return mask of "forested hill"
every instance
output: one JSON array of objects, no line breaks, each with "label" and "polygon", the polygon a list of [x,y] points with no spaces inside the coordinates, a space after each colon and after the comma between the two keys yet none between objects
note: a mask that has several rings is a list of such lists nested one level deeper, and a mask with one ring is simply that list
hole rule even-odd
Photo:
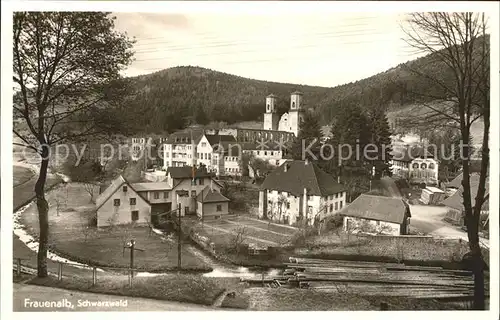
[{"label": "forested hill", "polygon": [[155,129],[174,130],[181,124],[181,118],[200,123],[214,121],[222,121],[231,123],[261,119],[265,108],[265,102],[266,96],[272,93],[277,96],[279,114],[289,109],[290,93],[297,90],[303,92],[305,103],[309,106],[315,106],[327,97],[328,92],[331,88],[316,87],[256,80],[246,78],[198,67],[187,66],[171,68],[154,73],[133,78],[137,90],[135,100],[138,108],[145,108],[143,121]]},{"label": "forested hill", "polygon": [[136,91],[135,98],[131,106],[136,110],[141,110],[141,117],[135,119],[140,128],[148,127],[147,131],[161,132],[166,131],[175,131],[190,121],[205,124],[211,121],[223,121],[229,124],[242,121],[261,120],[265,107],[265,98],[270,92],[278,96],[278,110],[280,114],[286,111],[289,105],[290,93],[297,90],[303,92],[304,107],[316,109],[322,116],[323,125],[329,123],[341,106],[355,104],[365,107],[374,105],[395,110],[423,99],[407,92],[423,92],[438,96],[442,94],[440,87],[422,77],[418,77],[408,70],[417,70],[436,75],[444,84],[452,79],[452,71],[442,63],[437,62],[434,56],[428,55],[362,80],[330,88],[270,82],[245,78],[199,67],[188,66],[171,68],[150,74],[132,78]]}]

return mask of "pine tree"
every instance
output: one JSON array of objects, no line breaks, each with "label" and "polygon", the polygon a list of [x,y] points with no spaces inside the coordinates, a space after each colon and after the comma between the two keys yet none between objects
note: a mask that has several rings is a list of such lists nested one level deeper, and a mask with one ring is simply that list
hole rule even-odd
[{"label": "pine tree", "polygon": [[[303,121],[300,126],[299,133],[292,144],[291,148],[291,152],[292,158],[298,160],[302,160],[306,159],[313,160],[319,159],[319,152],[321,145],[320,139],[322,135],[321,128],[318,117],[313,112],[307,112],[304,116]],[[307,152],[303,153],[303,149],[311,150],[311,153],[314,154],[314,157]],[[307,147],[312,144],[312,148]]]},{"label": "pine tree", "polygon": [[373,107],[368,112],[368,116],[370,132],[370,143],[374,146],[366,151],[377,150],[372,152],[367,152],[367,156],[371,159],[376,159],[368,161],[375,167],[375,178],[380,178],[380,176],[386,174],[391,176],[391,167],[390,162],[392,158],[391,135],[388,119],[384,111],[379,107]]}]

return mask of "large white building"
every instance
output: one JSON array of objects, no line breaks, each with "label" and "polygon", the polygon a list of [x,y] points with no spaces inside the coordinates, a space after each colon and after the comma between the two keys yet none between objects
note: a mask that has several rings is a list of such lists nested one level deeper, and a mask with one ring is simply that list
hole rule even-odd
[{"label": "large white building", "polygon": [[393,158],[391,161],[391,170],[394,175],[407,179],[412,183],[424,183],[432,185],[438,185],[438,170],[439,166],[438,162],[432,154],[422,148],[408,148],[400,151],[393,152]]},{"label": "large white building", "polygon": [[277,100],[276,96],[272,94],[266,97],[266,111],[264,115],[264,130],[270,130],[286,132],[290,132],[297,136],[299,132],[301,123],[302,123],[304,115],[304,109],[302,103],[302,93],[297,91],[291,94],[290,103],[290,108],[288,112],[283,114],[280,119],[277,113]]},{"label": "large white building", "polygon": [[304,222],[311,225],[318,220],[323,220],[326,216],[334,214],[343,208],[346,203],[346,196],[345,187],[337,182],[333,177],[320,169],[316,164],[305,161],[294,160],[286,162],[269,174],[264,181],[259,192],[259,217],[272,220],[291,225],[297,223]]}]

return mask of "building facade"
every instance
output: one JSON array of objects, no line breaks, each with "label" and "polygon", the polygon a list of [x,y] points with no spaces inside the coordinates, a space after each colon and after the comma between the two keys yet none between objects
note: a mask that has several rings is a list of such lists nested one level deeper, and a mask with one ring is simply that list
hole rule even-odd
[{"label": "building facade", "polygon": [[282,223],[291,224],[305,223],[311,226],[314,222],[323,220],[326,216],[334,214],[345,206],[345,202],[346,196],[345,187],[337,182],[333,177],[320,169],[314,164],[307,161],[299,161],[295,160],[286,162],[272,172],[266,177],[259,193],[259,218],[268,219]]},{"label": "building facade", "polygon": [[343,228],[345,232],[355,233],[357,232],[377,234],[398,235],[405,235],[409,233],[409,227],[411,215],[409,206],[403,199],[372,195],[362,194],[340,212],[343,217]]},{"label": "building facade", "polygon": [[430,185],[438,185],[438,181],[439,163],[432,154],[421,148],[406,148],[408,149],[393,153],[393,158],[391,161],[391,170],[394,175],[408,180],[412,183],[424,183]]}]

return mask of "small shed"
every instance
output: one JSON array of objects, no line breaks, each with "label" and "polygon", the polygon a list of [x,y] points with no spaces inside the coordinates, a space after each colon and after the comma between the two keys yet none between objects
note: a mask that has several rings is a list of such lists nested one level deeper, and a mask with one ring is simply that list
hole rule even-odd
[{"label": "small shed", "polygon": [[219,192],[208,185],[201,193],[199,193],[196,199],[197,203],[196,208],[196,212],[198,217],[203,219],[209,217],[214,218],[218,218],[224,215],[229,215],[229,209],[228,207],[230,200]]},{"label": "small shed", "polygon": [[420,201],[424,203],[424,204],[428,204],[433,205],[441,203],[445,198],[445,192],[437,187],[433,187],[429,186],[422,190]]}]

